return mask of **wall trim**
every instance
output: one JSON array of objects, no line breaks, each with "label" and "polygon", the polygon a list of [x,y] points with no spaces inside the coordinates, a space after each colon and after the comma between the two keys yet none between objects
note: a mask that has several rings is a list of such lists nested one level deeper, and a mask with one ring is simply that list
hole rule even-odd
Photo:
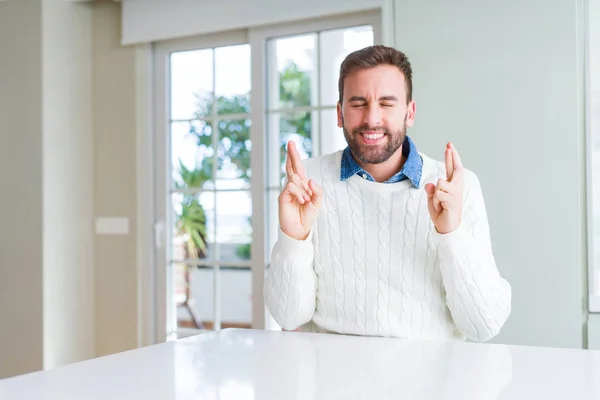
[{"label": "wall trim", "polygon": [[589,314],[587,324],[587,328],[588,344],[586,348],[590,350],[600,350],[600,314]]},{"label": "wall trim", "polygon": [[154,151],[153,134],[154,128],[152,119],[153,111],[153,77],[152,44],[147,44],[136,45],[135,54],[135,64],[136,138],[136,240],[137,286],[137,344],[139,348],[157,343],[155,321],[156,309],[154,245]]},{"label": "wall trim", "polygon": [[382,44],[387,46],[394,47],[396,46],[395,14],[395,0],[384,0],[381,9],[381,22],[382,40]]}]

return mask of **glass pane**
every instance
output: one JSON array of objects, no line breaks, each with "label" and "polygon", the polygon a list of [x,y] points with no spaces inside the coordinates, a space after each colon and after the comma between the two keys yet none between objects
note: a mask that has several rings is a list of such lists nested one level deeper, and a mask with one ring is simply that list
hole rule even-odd
[{"label": "glass pane", "polygon": [[269,189],[267,192],[267,204],[266,211],[267,221],[268,221],[266,234],[267,238],[267,259],[270,263],[270,258],[275,244],[278,238],[279,229],[278,212],[278,198],[281,192],[281,189]]},{"label": "glass pane", "polygon": [[173,217],[174,223],[172,241],[172,259],[177,261],[188,260],[210,260],[214,259],[215,227],[215,196],[214,192],[206,192],[199,194],[172,193]]},{"label": "glass pane", "polygon": [[326,106],[331,106],[336,105],[339,97],[338,85],[340,65],[345,57],[353,51],[372,45],[374,40],[373,31],[372,26],[362,26],[342,29],[325,31],[320,34],[320,79],[321,105]]},{"label": "glass pane", "polygon": [[212,49],[189,51],[172,53],[170,59],[171,69],[170,73],[171,89],[171,119],[185,119],[200,118],[204,116],[213,114],[210,105],[212,103],[213,83],[213,53]]},{"label": "glass pane", "polygon": [[269,42],[269,66],[268,71],[269,75],[268,109],[290,108],[311,106],[317,104],[316,49],[317,34],[312,34],[275,39]]},{"label": "glass pane", "polygon": [[252,228],[251,224],[252,206],[251,195],[249,191],[224,191],[216,193],[217,205],[217,217],[216,236],[219,247],[219,259],[230,261],[249,261],[251,256],[250,251],[250,245],[252,242]]},{"label": "glass pane", "polygon": [[328,154],[344,149],[347,145],[342,128],[337,127],[337,113],[336,109],[326,109],[321,111],[321,154]]},{"label": "glass pane", "polygon": [[177,324],[178,328],[202,329],[209,330],[213,330],[214,314],[214,268],[206,267],[187,266],[182,264],[172,264],[172,268],[174,276],[174,293],[177,309]]},{"label": "glass pane", "polygon": [[251,85],[250,52],[250,45],[247,44],[243,45],[231,46],[215,48],[215,94],[217,102],[217,113],[221,115],[224,114],[244,114],[250,111],[249,97]]},{"label": "glass pane", "polygon": [[171,151],[173,187],[178,189],[185,188],[203,188],[207,189],[213,186],[212,181],[214,158],[214,151],[212,145],[212,128],[211,124],[204,121],[186,121],[184,122],[173,122],[171,125]]},{"label": "glass pane", "polygon": [[277,147],[269,145],[269,164],[268,162],[269,184],[270,187],[279,187],[285,177],[286,145],[288,141],[293,140],[296,144],[302,159],[312,157],[313,153],[313,128],[317,112],[298,112],[300,113],[282,114],[271,114],[269,117],[269,140],[277,141]]},{"label": "glass pane", "polygon": [[249,119],[242,119],[240,120],[222,120],[218,121],[219,141],[218,154],[217,188],[226,190],[239,189],[249,189],[251,173],[250,166],[250,153],[252,148],[250,138],[250,129],[251,123]]},{"label": "glass pane", "polygon": [[220,268],[220,275],[219,279],[220,283],[220,310],[221,328],[251,328],[252,316],[252,272],[250,268],[242,268],[236,267],[230,268],[224,263]]}]

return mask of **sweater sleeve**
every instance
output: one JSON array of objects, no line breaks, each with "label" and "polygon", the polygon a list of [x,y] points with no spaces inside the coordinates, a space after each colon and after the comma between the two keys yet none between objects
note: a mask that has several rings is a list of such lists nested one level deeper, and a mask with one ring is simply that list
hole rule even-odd
[{"label": "sweater sleeve", "polygon": [[446,301],[455,324],[470,339],[481,342],[486,341],[497,335],[511,313],[511,285],[500,276],[493,254],[486,209],[479,181],[473,172],[465,171],[465,195],[463,203],[463,214],[461,224],[457,230],[448,234],[438,234],[438,261],[446,294]]},{"label": "sweater sleeve", "polygon": [[264,297],[266,306],[277,323],[285,330],[293,330],[310,321],[315,311],[316,299],[317,278],[314,269],[314,246],[312,240],[313,234],[312,230],[306,240],[301,241],[291,238],[284,233],[280,229],[278,239],[274,247],[271,258],[271,264],[266,274],[264,285]]}]

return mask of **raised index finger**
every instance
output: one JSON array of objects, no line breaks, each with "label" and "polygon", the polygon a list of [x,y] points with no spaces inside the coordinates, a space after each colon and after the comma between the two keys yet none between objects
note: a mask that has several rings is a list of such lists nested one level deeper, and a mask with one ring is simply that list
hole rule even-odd
[{"label": "raised index finger", "polygon": [[463,170],[463,166],[462,161],[458,152],[454,146],[455,145],[451,145],[452,157],[453,162],[454,166],[454,171],[453,175],[458,174],[462,174]]},{"label": "raised index finger", "polygon": [[288,150],[288,152],[286,155],[286,166],[285,164],[286,173],[288,181],[291,180],[292,175],[294,174],[294,170],[293,169],[290,155]]},{"label": "raised index finger", "polygon": [[447,180],[450,181],[453,175],[454,171],[454,166],[452,148],[450,143],[448,143],[445,152],[445,162],[446,168]]},{"label": "raised index finger", "polygon": [[301,159],[294,142],[291,140],[288,144],[288,157],[290,158],[293,171],[303,180],[307,179],[305,171]]}]

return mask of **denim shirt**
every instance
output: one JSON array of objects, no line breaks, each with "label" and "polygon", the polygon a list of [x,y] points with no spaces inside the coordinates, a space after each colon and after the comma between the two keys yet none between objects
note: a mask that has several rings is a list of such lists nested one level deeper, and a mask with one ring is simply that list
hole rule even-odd
[{"label": "denim shirt", "polygon": [[[402,148],[403,155],[406,160],[402,169],[397,173],[382,183],[394,183],[409,179],[414,187],[419,188],[422,172],[423,161],[411,139],[407,135]],[[357,173],[364,178],[371,181],[375,181],[371,175],[358,165],[352,155],[350,148],[346,147],[343,151],[341,159],[341,180],[344,181]]]}]

